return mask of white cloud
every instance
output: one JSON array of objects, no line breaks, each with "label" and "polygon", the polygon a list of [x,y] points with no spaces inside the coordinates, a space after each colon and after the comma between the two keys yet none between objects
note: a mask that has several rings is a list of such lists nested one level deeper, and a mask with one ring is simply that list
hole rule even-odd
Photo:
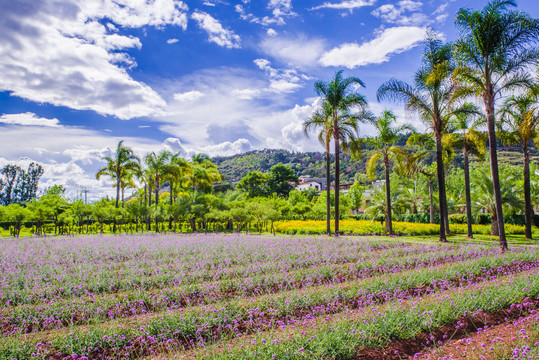
[{"label": "white cloud", "polygon": [[299,74],[296,70],[291,69],[281,70],[273,68],[268,60],[264,59],[257,59],[253,62],[262,70],[264,70],[270,81],[270,84],[266,91],[277,93],[290,93],[302,87],[301,81],[309,79],[306,75]]},{"label": "white cloud", "polygon": [[426,15],[420,12],[422,5],[422,1],[402,0],[395,4],[385,4],[372,11],[372,15],[382,19],[383,21],[394,24],[405,25],[411,25],[418,26],[428,24],[432,22]]},{"label": "white cloud", "polygon": [[427,29],[413,26],[404,27],[396,27],[385,29],[379,36],[372,40],[363,44],[351,43],[346,43],[323,54],[319,62],[325,66],[344,66],[348,68],[354,68],[371,64],[377,64],[389,61],[390,54],[396,54],[404,52],[418,45],[425,37]]},{"label": "white cloud", "polygon": [[[176,86],[180,89],[188,88],[192,91],[199,91],[207,95],[193,103],[185,103],[175,102],[170,104],[170,114],[160,117],[160,129],[181,140],[183,147],[189,151],[199,152],[204,151],[216,154],[220,151],[232,152],[250,148],[246,142],[254,149],[277,148],[297,149],[296,144],[288,142],[281,133],[281,129],[294,121],[294,109],[296,104],[287,93],[305,82],[305,76],[293,70],[273,68],[267,59],[256,59],[255,63],[264,73],[237,69],[225,68],[209,69],[183,78]],[[316,140],[306,139],[304,144],[315,143],[313,148],[317,148]],[[238,143],[242,139],[247,140]]]},{"label": "white cloud", "polygon": [[57,118],[50,119],[38,117],[36,114],[29,112],[26,113],[18,114],[5,114],[0,117],[0,123],[12,125],[34,126],[57,127],[61,127]]},{"label": "white cloud", "polygon": [[172,38],[167,40],[167,44],[174,44],[179,42],[180,41],[176,38]]},{"label": "white cloud", "polygon": [[243,153],[254,150],[253,145],[246,139],[241,138],[233,142],[227,141],[218,144],[202,147],[198,149],[197,153],[203,153],[207,154],[211,156],[227,156],[236,154]]},{"label": "white cloud", "polygon": [[[266,15],[262,17],[255,16],[254,14],[248,12],[244,6],[238,3],[235,7],[236,12],[240,14],[240,18],[246,21],[263,25],[264,26],[278,25],[281,26],[286,24],[285,18],[296,17],[298,15],[293,10],[291,0],[269,0],[268,2],[267,9],[271,11],[271,16]],[[251,1],[243,1],[244,5],[248,5]]]},{"label": "white cloud", "polygon": [[[0,27],[0,90],[28,100],[81,110],[90,110],[124,119],[161,113],[165,103],[158,93],[142,82],[136,81],[125,70],[136,65],[135,61],[122,50],[141,47],[141,41],[133,36],[119,35],[116,25],[123,28],[148,26],[161,27],[169,25],[187,28],[187,7],[183,2],[176,0],[131,1],[125,0],[89,0],[82,2],[74,0],[45,0],[36,2],[32,0],[22,0],[15,2],[6,2],[2,7],[2,20]],[[105,26],[100,22],[107,19]]]},{"label": "white cloud", "polygon": [[293,66],[304,67],[312,66],[316,64],[325,47],[325,42],[323,39],[309,38],[302,34],[300,34],[293,38],[272,36],[264,38],[260,45],[261,49],[264,53],[288,64]]},{"label": "white cloud", "polygon": [[269,28],[266,33],[268,36],[272,37],[277,35],[278,34],[274,29],[270,28]]},{"label": "white cloud", "polygon": [[194,102],[203,97],[205,94],[199,91],[194,90],[192,91],[181,93],[177,93],[173,95],[174,100],[179,102],[183,102],[187,103]]},{"label": "white cloud", "polygon": [[325,8],[334,9],[339,9],[343,10],[344,9],[352,11],[354,9],[374,5],[376,2],[376,0],[347,0],[349,1],[344,1],[336,3],[326,2],[321,5],[313,7],[309,10],[316,10]]},{"label": "white cloud", "polygon": [[210,15],[204,12],[197,11],[190,16],[198,23],[199,27],[206,31],[209,37],[209,41],[214,43],[222,47],[231,48],[240,48],[240,37],[230,30],[223,27],[221,23]]}]

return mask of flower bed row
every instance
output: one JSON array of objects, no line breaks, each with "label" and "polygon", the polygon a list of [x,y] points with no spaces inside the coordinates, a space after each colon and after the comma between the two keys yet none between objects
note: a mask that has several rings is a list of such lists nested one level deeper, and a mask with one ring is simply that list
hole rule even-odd
[{"label": "flower bed row", "polygon": [[125,323],[120,321],[74,328],[48,334],[37,334],[23,340],[13,337],[0,341],[0,354],[11,357],[28,358],[39,344],[49,344],[41,349],[43,355],[56,353],[94,356],[108,349],[112,359],[120,355],[136,356],[167,346],[186,347],[205,345],[227,338],[284,326],[326,315],[374,305],[397,299],[402,300],[446,289],[453,289],[460,286],[469,287],[473,284],[536,268],[539,264],[537,253],[511,253],[456,264],[418,270],[372,278],[358,282],[335,284],[329,287],[309,288],[262,298],[247,299],[233,302],[169,312],[157,317],[141,318]]}]

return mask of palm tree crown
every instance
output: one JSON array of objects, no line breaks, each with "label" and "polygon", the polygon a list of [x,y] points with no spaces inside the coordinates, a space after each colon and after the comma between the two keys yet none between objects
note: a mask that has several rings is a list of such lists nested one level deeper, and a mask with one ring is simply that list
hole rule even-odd
[{"label": "palm tree crown", "polygon": [[342,71],[338,71],[332,81],[327,83],[320,81],[315,82],[315,90],[322,99],[324,103],[327,103],[328,111],[331,116],[331,124],[327,130],[329,135],[333,137],[335,153],[335,236],[339,236],[339,190],[340,186],[339,179],[339,153],[341,148],[346,152],[350,146],[356,143],[358,128],[358,122],[366,120],[370,115],[367,110],[367,102],[365,97],[354,91],[351,87],[356,86],[364,87],[364,83],[358,77],[342,77]]}]

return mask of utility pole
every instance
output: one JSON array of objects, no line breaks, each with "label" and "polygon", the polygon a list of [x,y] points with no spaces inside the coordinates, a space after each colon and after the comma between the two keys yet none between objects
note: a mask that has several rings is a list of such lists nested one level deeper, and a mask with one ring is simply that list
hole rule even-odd
[{"label": "utility pole", "polygon": [[84,201],[86,205],[87,203],[87,194],[91,191],[87,188],[83,187],[81,191],[82,194],[83,192],[84,196]]}]

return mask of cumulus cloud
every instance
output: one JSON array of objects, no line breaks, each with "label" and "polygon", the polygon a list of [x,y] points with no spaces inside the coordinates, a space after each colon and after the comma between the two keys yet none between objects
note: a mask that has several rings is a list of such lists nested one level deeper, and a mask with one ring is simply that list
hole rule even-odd
[{"label": "cumulus cloud", "polygon": [[263,39],[260,45],[261,50],[266,54],[275,58],[292,66],[303,67],[309,67],[315,65],[325,47],[325,42],[323,39],[309,38],[306,35],[300,34],[294,37],[288,37],[270,36]]},{"label": "cumulus cloud", "polygon": [[390,55],[404,52],[418,45],[425,38],[426,32],[425,28],[409,26],[386,28],[379,36],[372,40],[363,44],[351,43],[347,43],[333,49],[323,54],[319,62],[325,66],[344,66],[348,68],[354,68],[371,64],[377,64],[389,61]]},{"label": "cumulus cloud", "polygon": [[172,38],[167,40],[167,44],[174,44],[178,42],[179,42],[179,40],[175,38]]},{"label": "cumulus cloud", "polygon": [[5,114],[0,117],[0,123],[12,125],[33,126],[58,127],[61,127],[57,118],[50,119],[38,117],[35,113],[27,112],[26,113],[16,114]]},{"label": "cumulus cloud", "polygon": [[407,0],[402,0],[394,4],[385,4],[372,11],[372,15],[382,19],[384,21],[390,23],[402,25],[413,25],[417,26],[427,24],[431,22],[429,18],[420,11],[423,3],[419,1]]},{"label": "cumulus cloud", "polygon": [[299,73],[293,69],[288,69],[282,70],[271,67],[271,62],[265,59],[257,59],[253,61],[260,69],[265,71],[270,81],[270,86],[265,90],[276,93],[291,93],[303,86],[302,81],[310,79],[308,76]]},{"label": "cumulus cloud", "polygon": [[309,10],[316,10],[326,8],[332,9],[347,10],[351,11],[358,8],[375,5],[376,0],[347,0],[349,1],[344,1],[336,3],[326,2],[321,5],[313,7]]},{"label": "cumulus cloud", "polygon": [[214,43],[222,47],[231,48],[240,48],[240,37],[231,30],[224,28],[220,22],[207,13],[199,11],[197,11],[191,15],[191,18],[195,20],[200,28],[207,32],[209,37],[209,41]]},{"label": "cumulus cloud", "polygon": [[142,82],[136,81],[125,70],[136,65],[135,61],[123,50],[142,47],[140,40],[134,36],[118,34],[118,27],[135,28],[146,26],[163,27],[169,25],[187,28],[187,7],[183,2],[176,0],[131,1],[125,0],[88,0],[83,2],[72,0],[44,1],[21,0],[14,2],[4,2],[2,6],[2,21],[0,25],[0,90],[28,100],[81,110],[90,110],[124,119],[155,114],[161,111],[165,103],[158,93]]},{"label": "cumulus cloud", "polygon": [[[296,149],[296,145],[283,138],[282,129],[294,121],[296,102],[287,94],[305,81],[305,75],[294,70],[275,68],[267,59],[256,59],[255,64],[262,72],[227,68],[211,69],[184,77],[176,86],[181,89],[188,88],[206,94],[194,103],[175,102],[170,104],[170,114],[158,118],[160,122],[159,129],[180,140],[183,146],[187,151],[210,152],[217,155],[220,150],[227,153],[248,149],[279,148]],[[306,139],[304,143],[313,142],[316,149],[316,139]],[[242,139],[248,141],[250,146],[244,141],[237,143]]]},{"label": "cumulus cloud", "polygon": [[294,17],[298,15],[293,10],[291,0],[269,0],[268,3],[267,8],[271,13],[271,15],[261,16],[263,17],[256,16],[248,11],[244,4],[248,7],[250,1],[243,1],[244,5],[236,4],[235,8],[236,12],[239,14],[241,19],[254,23],[260,24],[264,26],[279,25],[286,25],[286,18]]}]

